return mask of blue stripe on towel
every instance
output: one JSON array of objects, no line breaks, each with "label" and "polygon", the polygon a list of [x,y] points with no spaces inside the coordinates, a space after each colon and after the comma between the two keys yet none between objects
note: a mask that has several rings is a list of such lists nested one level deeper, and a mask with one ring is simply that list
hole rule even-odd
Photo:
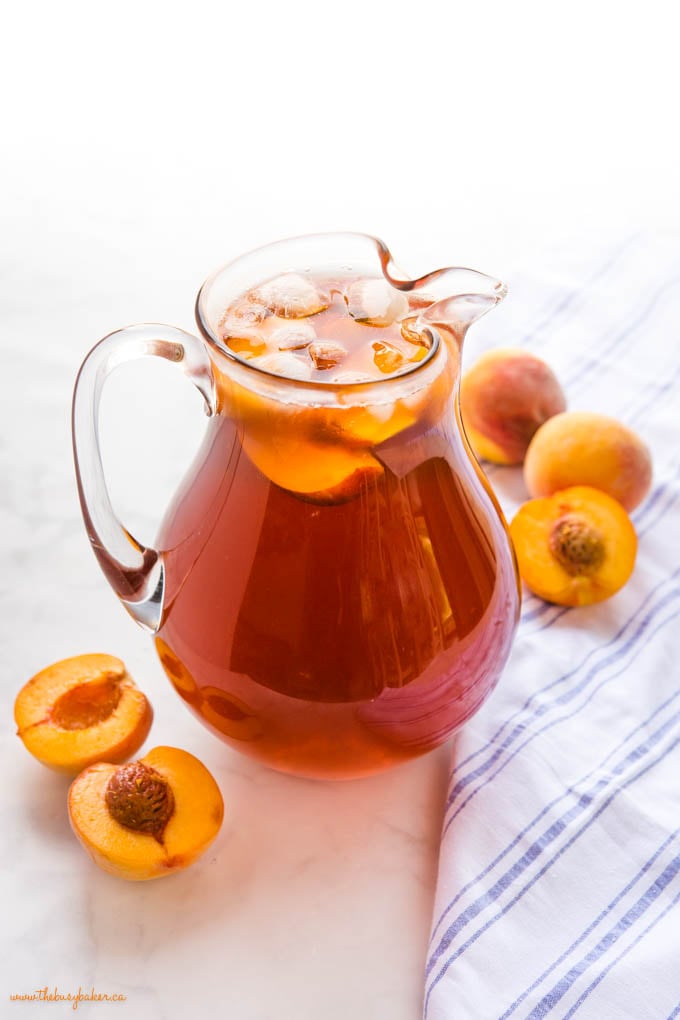
[{"label": "blue stripe on towel", "polygon": [[654,719],[680,696],[680,690],[677,690],[667,698],[643,721],[630,730],[616,746],[606,754],[596,766],[569,786],[565,790],[546,805],[534,817],[493,860],[487,867],[461,889],[446,907],[433,929],[430,945],[432,945],[440,925],[458,901],[476,884],[486,877],[521,841],[547,813],[561,801],[575,793],[576,789],[603,769],[614,756],[628,743],[631,738],[647,728]]},{"label": "blue stripe on towel", "polygon": [[[518,709],[511,714],[485,743],[457,764],[454,774],[459,772],[462,767],[481,755],[495,744],[503,733],[517,718],[530,709],[532,704],[538,697],[572,676],[575,670],[554,679],[544,686],[533,692]],[[634,618],[636,614],[642,610],[661,586],[674,578],[678,571],[679,567],[669,577],[665,577],[655,588],[650,591],[639,606],[620,628],[607,644],[611,645],[617,641]],[[451,791],[447,800],[447,809],[452,805],[456,797],[472,780],[476,774],[482,774],[489,766],[485,764],[477,769],[458,780]],[[526,724],[520,724],[515,729],[522,733]],[[492,755],[493,760],[497,760],[498,754],[494,751]],[[593,649],[588,656],[595,654],[600,649]],[[665,506],[662,515],[670,508],[670,504]],[[677,494],[672,499],[671,503],[675,501]]]},{"label": "blue stripe on towel", "polygon": [[[426,969],[427,977],[460,931],[484,909],[500,897],[563,832],[568,829],[572,822],[588,812],[591,807],[613,782],[619,779],[626,770],[640,760],[680,723],[680,712],[676,712],[671,718],[662,724],[657,731],[631,751],[613,768],[602,777],[587,791],[579,795],[575,804],[545,830],[541,836],[534,840],[523,854],[494,884],[491,888],[465,909],[449,927],[441,938],[438,946],[432,953]],[[578,831],[577,836],[585,831],[599,814],[599,811]],[[525,887],[524,892],[533,884],[534,879]],[[604,803],[611,803],[611,798]]]},{"label": "blue stripe on towel", "polygon": [[[655,902],[680,871],[680,854],[672,861],[655,880],[638,900],[600,940],[594,948],[589,952],[541,999],[528,1016],[526,1020],[540,1020],[552,1010],[580,977],[616,944],[616,943]],[[597,981],[593,982],[567,1014],[568,1017],[575,1012],[590,992],[608,971],[604,969],[598,977]],[[635,942],[627,948],[631,949]]]},{"label": "blue stripe on towel", "polygon": [[[639,645],[654,620],[668,605],[680,598],[680,589],[672,587],[636,626],[632,636],[625,635],[627,630],[658,591],[678,575],[680,568],[676,568],[671,575],[654,588],[613,639],[602,647],[615,649],[604,660],[591,667],[580,682],[560,694],[552,702],[544,701],[539,703],[526,721],[519,722],[504,741],[485,762],[456,783],[447,801],[447,812],[454,806],[456,795],[491,769],[507,750],[526,732],[532,719],[540,719],[550,711],[567,703],[580,693],[607,667],[618,663],[628,653],[638,654],[645,644]],[[444,836],[453,821],[473,798],[485,787],[530,743],[539,735],[578,713],[601,688],[617,677],[629,663],[625,662],[622,668],[612,676],[608,676],[594,688],[584,702],[572,712],[562,716],[529,733],[527,739],[508,755],[495,771],[469,793],[449,816],[443,831]],[[580,675],[587,662],[602,649],[597,648],[590,651],[580,665],[557,678],[529,698],[517,716],[532,703],[537,696]],[[627,637],[621,647],[617,647],[623,636]]]},{"label": "blue stripe on towel", "polygon": [[680,742],[679,736],[657,758],[648,763],[633,776],[614,790],[585,824],[570,838],[568,842],[547,861],[536,875],[499,911],[448,957],[430,985],[425,998],[425,1017],[427,1017],[431,995],[435,988],[444,976],[453,962],[458,958],[486,932],[497,920],[506,915],[525,894],[579,838],[602,814],[619,795],[667,757]]},{"label": "blue stripe on towel", "polygon": [[646,874],[668,846],[677,838],[680,827],[668,836],[632,879],[623,887],[617,895],[581,933],[577,939],[534,981],[532,985],[519,995],[511,1005],[498,1020],[507,1020],[530,994],[537,989],[550,974],[573,953],[576,948],[598,927],[605,918]]},{"label": "blue stripe on towel", "polygon": [[[640,1003],[650,1002],[646,1015],[672,1020],[680,1015],[680,1005],[667,1017],[680,992],[677,914],[597,993],[592,993],[673,908],[677,878],[679,817],[672,796],[680,737],[678,627],[680,612],[678,504],[680,500],[678,323],[680,319],[680,236],[630,237],[577,282],[572,259],[562,294],[556,295],[555,274],[544,287],[531,279],[518,289],[520,309],[509,309],[522,345],[552,359],[572,405],[604,410],[642,432],[654,455],[655,487],[632,516],[639,540],[638,565],[624,596],[595,611],[598,631],[579,642],[579,627],[589,619],[588,610],[553,606],[529,594],[523,604],[516,655],[508,664],[504,701],[490,702],[476,725],[489,736],[457,763],[451,776],[443,828],[436,910],[427,964],[425,1016],[461,1020],[557,1015],[563,1020],[580,1010],[600,1020],[624,1020],[627,982],[632,991],[630,1020],[642,1020]],[[506,513],[517,500],[517,469],[507,493]],[[558,787],[550,774],[550,760],[557,761]],[[646,982],[645,999],[638,990],[638,972]],[[473,725],[457,746],[463,747],[476,731]],[[531,306],[539,309],[533,327],[528,325]],[[502,716],[493,706],[509,703]],[[494,482],[511,470],[499,468]],[[467,807],[482,789],[484,798]]]},{"label": "blue stripe on towel", "polygon": [[[680,899],[680,890],[661,913],[657,915],[647,927],[602,971],[564,1016],[561,1020],[569,1020],[585,1001],[588,996],[606,976],[618,962],[637,946],[656,925],[661,920],[675,907]],[[678,857],[662,876],[664,889],[675,876],[680,868],[680,857]],[[639,912],[643,914],[658,896],[649,889],[648,897],[651,893],[651,899],[646,899],[639,907]],[[638,918],[634,917],[630,923]],[[657,884],[662,880],[658,879]]]}]

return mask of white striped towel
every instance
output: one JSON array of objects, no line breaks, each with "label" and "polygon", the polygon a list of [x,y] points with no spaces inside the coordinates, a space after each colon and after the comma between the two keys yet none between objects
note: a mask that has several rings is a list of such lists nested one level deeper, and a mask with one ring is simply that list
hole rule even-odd
[{"label": "white striped towel", "polygon": [[[619,594],[597,606],[569,609],[549,605],[525,592],[521,622],[509,663],[493,696],[456,739],[442,837],[438,882],[426,971],[424,1016],[429,1020],[536,1020],[543,1017],[586,1020],[670,1020],[680,1014],[680,582],[680,237],[638,234],[587,261],[577,254],[538,277],[523,273],[512,279],[506,303],[471,331],[465,354],[466,365],[491,346],[524,346],[547,360],[563,383],[571,409],[592,410],[616,416],[637,431],[651,448],[654,462],[654,487],[632,517],[640,540],[634,576]],[[520,469],[490,468],[489,475],[509,518],[526,497]]]}]

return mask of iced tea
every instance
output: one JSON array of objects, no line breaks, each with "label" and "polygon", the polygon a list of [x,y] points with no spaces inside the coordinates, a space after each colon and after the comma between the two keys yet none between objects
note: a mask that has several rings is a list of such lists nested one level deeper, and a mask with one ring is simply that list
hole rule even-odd
[{"label": "iced tea", "polygon": [[268,764],[304,775],[328,777],[367,774],[428,750],[475,711],[494,685],[508,653],[518,610],[518,593],[501,521],[491,506],[492,497],[470,456],[457,417],[458,337],[428,314],[428,298],[391,287],[384,279],[288,273],[239,295],[225,308],[219,328],[230,371],[217,371],[221,411],[211,419],[201,452],[166,517],[158,540],[167,566],[166,612],[156,641],[161,659],[178,692],[223,738]]}]

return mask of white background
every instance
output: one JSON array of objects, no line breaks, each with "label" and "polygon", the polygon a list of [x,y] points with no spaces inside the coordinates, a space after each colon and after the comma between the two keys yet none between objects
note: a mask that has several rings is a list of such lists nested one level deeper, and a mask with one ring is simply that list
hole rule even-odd
[{"label": "white background", "polygon": [[[24,224],[24,242],[15,256],[34,272],[54,257],[67,267],[76,241],[87,248],[95,280],[101,255],[114,247],[120,255],[120,281],[137,272],[147,277],[148,298],[140,312],[162,314],[178,281],[189,287],[221,260],[276,237],[319,229],[359,229],[384,235],[397,250],[420,239],[416,257],[482,263],[498,270],[543,242],[639,222],[677,225],[678,133],[677,37],[670,3],[573,2],[563,7],[541,2],[380,4],[353,0],[337,6],[318,3],[144,3],[123,1],[109,6],[75,2],[15,5],[3,43],[3,206]],[[169,249],[176,253],[172,287],[152,270]]]},{"label": "white background", "polygon": [[[281,3],[253,1],[181,4],[123,1],[110,6],[69,1],[14,6],[0,66],[4,100],[0,197],[4,294],[2,342],[38,360],[53,357],[57,333],[74,372],[85,351],[104,333],[132,321],[166,321],[192,329],[193,297],[206,274],[244,251],[280,237],[322,230],[359,230],[383,237],[405,269],[416,275],[440,265],[470,265],[502,278],[523,263],[538,271],[547,250],[566,244],[589,250],[642,228],[679,229],[680,133],[677,33],[670,3],[546,2],[489,3]],[[157,365],[122,372],[105,397],[104,437],[115,504],[141,538],[151,540],[159,514],[202,429],[194,393]],[[171,434],[173,457],[163,459],[168,438],[146,430],[147,458],[134,458],[119,434],[128,422],[131,443],[149,421],[180,405],[188,414]],[[115,416],[123,392],[129,393],[124,422]],[[139,421],[127,421],[136,405]]]},{"label": "white background", "polygon": [[[445,775],[436,756],[409,771],[329,794],[335,810],[328,814],[323,794],[222,758],[168,693],[146,639],[116,606],[87,548],[77,513],[69,442],[69,397],[78,363],[98,337],[130,321],[155,320],[191,328],[194,293],[210,270],[252,247],[283,236],[322,230],[361,230],[383,237],[406,270],[418,274],[442,265],[468,264],[502,278],[522,264],[539,268],[547,250],[577,243],[585,252],[641,228],[680,229],[677,34],[669,3],[361,3],[94,3],[18,3],[4,17],[0,77],[3,110],[0,140],[0,307],[3,368],[0,375],[2,556],[0,633],[4,663],[2,742],[16,785],[0,796],[3,865],[10,874],[21,842],[26,870],[5,891],[17,919],[4,933],[19,947],[0,994],[78,976],[45,935],[72,898],[64,945],[83,962],[81,972],[112,990],[134,981],[148,1016],[182,1016],[202,995],[214,1005],[200,961],[225,946],[209,964],[230,1018],[416,1018],[436,865],[438,813]],[[49,661],[84,650],[110,650],[147,671],[146,688],[157,696],[156,742],[184,742],[231,784],[225,792],[233,821],[220,854],[224,908],[210,872],[170,880],[191,921],[168,917],[168,893],[123,889],[88,877],[86,896],[73,873],[74,849],[63,821],[63,788],[19,755],[9,718],[18,686]],[[103,443],[116,507],[138,536],[151,541],[159,515],[201,432],[200,399],[166,366],[140,364],[112,379],[104,402]],[[146,979],[128,954],[126,916],[148,918],[141,939]],[[185,978],[162,937],[172,931],[189,962]],[[282,863],[253,859],[253,847],[274,840]],[[208,931],[206,944],[192,953],[185,925]],[[267,968],[257,967],[261,924],[268,929]],[[388,851],[399,866],[384,867]]]}]

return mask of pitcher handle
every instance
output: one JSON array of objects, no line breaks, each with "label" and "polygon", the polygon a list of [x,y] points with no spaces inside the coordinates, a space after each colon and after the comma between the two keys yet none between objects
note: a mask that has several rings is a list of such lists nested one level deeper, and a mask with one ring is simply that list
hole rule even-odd
[{"label": "pitcher handle", "polygon": [[193,382],[204,398],[208,416],[216,411],[215,385],[209,356],[202,342],[194,336],[178,328],[161,324],[146,323],[125,327],[104,337],[87,355],[79,371],[74,390],[72,414],[73,447],[80,504],[87,532],[99,565],[124,607],[143,628],[153,632],[159,628],[163,611],[164,567],[161,553],[137,541],[118,519],[111,504],[104,474],[99,443],[99,404],[104,383],[111,371],[121,364],[140,357],[155,356],[177,364],[184,374]]}]

